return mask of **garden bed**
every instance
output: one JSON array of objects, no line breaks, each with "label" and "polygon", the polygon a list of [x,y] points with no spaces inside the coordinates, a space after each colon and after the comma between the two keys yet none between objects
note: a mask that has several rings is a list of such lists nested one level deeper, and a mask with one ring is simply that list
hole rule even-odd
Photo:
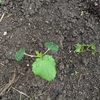
[{"label": "garden bed", "polygon": [[[100,57],[98,53],[92,56],[91,52],[76,53],[74,52],[75,48],[75,44],[80,43],[84,43],[88,44],[93,43],[95,44],[98,50],[100,50],[100,21],[99,23],[100,16],[100,12],[95,13],[91,12],[91,9],[88,9],[86,0],[2,0],[0,7],[0,100],[100,100]],[[59,51],[56,53],[48,52],[55,58],[57,74],[55,78],[50,82],[49,82],[37,76],[36,77],[32,71],[32,64],[35,59],[31,58],[25,56],[21,61],[17,62],[14,57],[16,51],[21,48],[25,48],[26,52],[30,54],[34,54],[38,50],[39,52],[47,50],[44,46],[45,42],[53,42],[59,46]],[[99,8],[95,9],[100,11]],[[77,74],[73,73],[77,72]]]}]

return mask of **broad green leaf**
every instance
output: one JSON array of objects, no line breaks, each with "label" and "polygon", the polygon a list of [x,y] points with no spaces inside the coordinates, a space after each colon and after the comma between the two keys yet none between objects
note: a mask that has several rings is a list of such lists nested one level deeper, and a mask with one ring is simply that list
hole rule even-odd
[{"label": "broad green leaf", "polygon": [[50,81],[54,79],[56,75],[56,71],[55,64],[56,66],[55,60],[51,57],[53,56],[48,55],[44,55],[46,56],[43,56],[43,59],[39,58],[38,57],[32,65],[32,71],[34,74],[39,76],[44,79],[48,81]]},{"label": "broad green leaf", "polygon": [[80,53],[81,51],[82,45],[78,43],[76,44],[75,45],[75,51],[73,52],[77,52]]},{"label": "broad green leaf", "polygon": [[20,61],[24,55],[25,51],[24,47],[23,49],[22,47],[21,49],[17,51],[15,55],[15,59],[18,61]]},{"label": "broad green leaf", "polygon": [[94,50],[96,50],[96,46],[93,42],[92,44],[89,45],[91,45],[91,49]]},{"label": "broad green leaf", "polygon": [[57,52],[59,48],[58,45],[55,44],[51,42],[46,42],[45,45],[48,49],[54,52]]}]

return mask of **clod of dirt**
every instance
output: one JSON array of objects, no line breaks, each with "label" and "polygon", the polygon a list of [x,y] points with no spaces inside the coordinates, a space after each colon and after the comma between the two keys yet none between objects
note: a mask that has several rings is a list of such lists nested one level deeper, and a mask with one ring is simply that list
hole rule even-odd
[{"label": "clod of dirt", "polygon": [[93,1],[91,0],[87,2],[86,5],[85,9],[83,9],[91,14],[95,15],[99,17],[100,17],[100,1],[99,0],[95,0]]}]

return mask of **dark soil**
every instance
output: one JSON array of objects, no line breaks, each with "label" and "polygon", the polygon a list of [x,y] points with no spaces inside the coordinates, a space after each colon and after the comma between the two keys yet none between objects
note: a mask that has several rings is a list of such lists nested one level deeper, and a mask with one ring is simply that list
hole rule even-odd
[{"label": "dark soil", "polygon": [[[90,52],[86,52],[78,54],[79,53],[74,53],[75,47],[73,46],[77,43],[95,43],[99,51],[100,49],[100,20],[99,22],[100,17],[97,15],[100,15],[100,5],[96,10],[91,7],[88,1],[89,7],[86,0],[2,0],[2,4],[0,6],[0,20],[1,18],[0,25],[0,100],[100,100],[100,57],[97,52],[94,57]],[[59,51],[56,53],[48,52],[55,58],[57,65],[56,64],[57,73],[56,77],[52,82],[48,82],[33,74],[31,69],[32,67],[31,65],[35,59],[30,58],[25,56],[21,61],[17,62],[14,57],[15,52],[20,48],[25,48],[26,52],[30,54],[34,54],[36,50],[41,51],[45,51],[44,43],[48,41],[55,42],[59,47]],[[70,75],[75,71],[79,73],[76,75]],[[22,94],[22,92],[32,98],[34,99],[30,99],[26,96]],[[83,13],[84,8],[86,8],[86,12]],[[97,11],[97,13],[93,13],[93,10]]]}]

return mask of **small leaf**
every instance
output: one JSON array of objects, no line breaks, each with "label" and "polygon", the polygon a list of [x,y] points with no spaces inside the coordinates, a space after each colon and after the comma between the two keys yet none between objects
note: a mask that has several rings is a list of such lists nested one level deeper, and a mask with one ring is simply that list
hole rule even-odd
[{"label": "small leaf", "polygon": [[48,49],[54,52],[57,52],[59,48],[58,45],[55,44],[51,42],[46,42],[45,45]]},{"label": "small leaf", "polygon": [[74,52],[76,52],[80,53],[81,51],[82,45],[78,43],[76,45],[75,43],[75,48],[76,48]]},{"label": "small leaf", "polygon": [[20,61],[24,55],[25,51],[24,47],[23,49],[22,47],[21,49],[17,51],[15,55],[15,59],[18,61]]},{"label": "small leaf", "polygon": [[41,57],[43,56],[41,52],[40,54],[37,50],[36,53],[37,57],[43,58]]},{"label": "small leaf", "polygon": [[32,65],[32,72],[36,75],[37,75],[44,79],[48,81],[50,81],[54,79],[56,75],[56,71],[55,64],[56,66],[55,60],[51,57],[53,56],[46,55],[44,56],[43,56],[42,60],[41,58],[37,58],[33,64]]},{"label": "small leaf", "polygon": [[36,55],[39,55],[39,53],[40,52],[36,51]]},{"label": "small leaf", "polygon": [[79,72],[75,71],[71,73],[71,76],[77,75]]},{"label": "small leaf", "polygon": [[94,50],[96,50],[96,46],[93,42],[92,44],[89,45],[91,45],[91,49]]}]

